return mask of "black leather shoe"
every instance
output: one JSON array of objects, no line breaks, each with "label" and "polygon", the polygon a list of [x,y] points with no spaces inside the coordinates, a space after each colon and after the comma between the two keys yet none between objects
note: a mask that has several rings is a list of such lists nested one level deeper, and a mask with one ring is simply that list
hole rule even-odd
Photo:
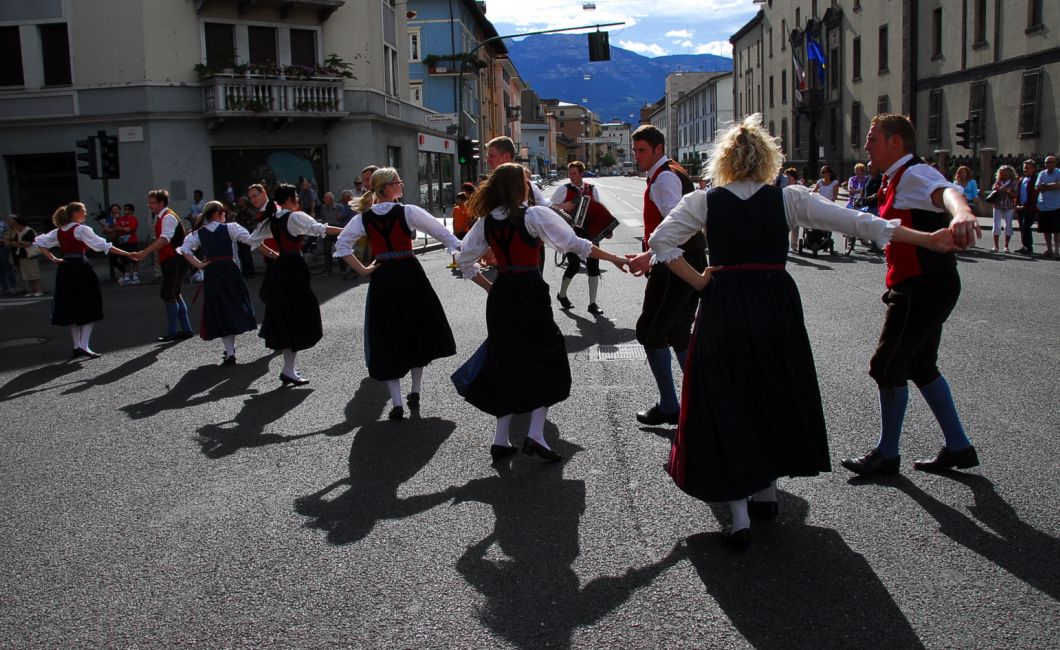
[{"label": "black leather shoe", "polygon": [[102,355],[96,352],[82,348],[80,348],[79,351],[81,356],[93,359],[100,358]]},{"label": "black leather shoe", "polygon": [[490,453],[493,463],[495,463],[514,454],[517,450],[515,447],[507,445],[498,445],[494,444],[490,446]]},{"label": "black leather shoe", "polygon": [[561,305],[563,310],[569,310],[573,308],[573,303],[565,296],[557,295],[557,299]]},{"label": "black leather shoe", "polygon": [[743,550],[749,547],[752,540],[750,528],[743,528],[734,532],[730,531],[726,532],[723,539],[726,545],[737,550]]},{"label": "black leather shoe", "polygon": [[587,308],[588,312],[594,315],[603,315],[604,311],[595,303],[590,303]]},{"label": "black leather shoe", "polygon": [[229,366],[236,365],[236,358],[234,354],[230,356],[225,356],[221,364],[223,366]]},{"label": "black leather shoe", "polygon": [[170,342],[174,341],[179,340],[177,334],[170,334],[166,333],[156,338],[156,342]]},{"label": "black leather shoe", "polygon": [[561,455],[537,442],[531,438],[527,437],[524,441],[522,448],[523,455],[537,455],[542,458],[545,462],[550,463],[558,461],[562,459]]},{"label": "black leather shoe", "polygon": [[286,386],[287,384],[291,384],[295,386],[301,386],[309,383],[308,379],[300,377],[291,377],[281,372],[279,377],[282,385]]},{"label": "black leather shoe", "polygon": [[388,412],[388,419],[392,421],[400,421],[404,419],[404,408],[401,406],[395,406]]},{"label": "black leather shoe", "polygon": [[915,469],[930,472],[941,472],[956,468],[961,469],[966,469],[978,466],[980,464],[974,445],[953,453],[944,446],[934,458],[915,460],[913,464]]},{"label": "black leather shoe", "polygon": [[883,475],[894,475],[899,474],[900,456],[893,458],[884,458],[878,448],[873,448],[860,457],[845,459],[841,461],[842,466],[853,472],[862,476]]},{"label": "black leather shoe", "polygon": [[641,423],[647,425],[652,425],[669,424],[674,425],[678,424],[679,416],[679,411],[671,414],[665,414],[660,408],[657,403],[650,408],[636,413],[636,419]]},{"label": "black leather shoe", "polygon": [[771,519],[776,517],[778,513],[778,503],[775,501],[761,501],[749,500],[747,505],[749,515],[765,519]]},{"label": "black leather shoe", "polygon": [[407,405],[412,409],[418,408],[420,404],[420,394],[417,392],[412,392],[408,394],[406,401]]},{"label": "black leather shoe", "polygon": [[189,330],[186,330],[178,332],[174,335],[176,340],[184,340],[192,338],[195,334]]}]

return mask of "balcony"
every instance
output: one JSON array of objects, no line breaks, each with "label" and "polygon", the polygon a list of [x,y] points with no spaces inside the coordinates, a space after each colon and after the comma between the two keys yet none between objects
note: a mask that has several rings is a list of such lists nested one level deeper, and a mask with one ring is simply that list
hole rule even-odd
[{"label": "balcony", "polygon": [[219,120],[242,117],[259,117],[286,120],[309,118],[325,118],[336,119],[347,115],[344,105],[343,79],[335,77],[291,80],[282,78],[260,78],[231,74],[217,74],[202,81],[205,116]]}]

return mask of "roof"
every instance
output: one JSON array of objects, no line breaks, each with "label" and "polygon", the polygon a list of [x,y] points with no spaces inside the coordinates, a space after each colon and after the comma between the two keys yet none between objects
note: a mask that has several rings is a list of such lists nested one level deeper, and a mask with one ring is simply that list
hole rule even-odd
[{"label": "roof", "polygon": [[[489,38],[500,36],[493,25],[486,17],[485,13],[479,3],[474,0],[464,0],[465,7],[483,33],[483,41]],[[507,54],[508,51],[502,39],[498,39],[490,42],[486,47],[493,49],[495,54]]]},{"label": "roof", "polygon": [[761,23],[764,18],[764,10],[759,10],[749,21],[734,34],[730,37],[729,42],[734,43],[751,31],[754,27]]}]

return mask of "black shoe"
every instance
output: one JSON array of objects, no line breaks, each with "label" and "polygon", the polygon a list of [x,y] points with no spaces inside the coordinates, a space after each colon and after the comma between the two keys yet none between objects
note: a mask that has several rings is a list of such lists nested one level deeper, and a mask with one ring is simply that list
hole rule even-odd
[{"label": "black shoe", "polygon": [[664,413],[657,403],[650,408],[636,413],[636,419],[641,423],[647,425],[652,425],[669,424],[674,425],[678,424],[679,416],[679,411],[669,415]]},{"label": "black shoe", "polygon": [[221,364],[223,366],[231,366],[236,365],[236,358],[234,354],[230,356],[225,356]]},{"label": "black shoe", "polygon": [[420,403],[420,393],[416,392],[410,392],[407,397],[406,402],[410,409],[415,409],[419,407]]},{"label": "black shoe", "polygon": [[563,310],[569,310],[573,308],[573,303],[565,296],[557,295],[557,299],[561,305]]},{"label": "black shoe", "polygon": [[82,356],[93,359],[100,358],[102,355],[96,352],[82,348],[80,350],[81,357]]},{"label": "black shoe", "polygon": [[930,472],[943,472],[954,468],[961,469],[966,469],[978,466],[980,464],[974,445],[953,453],[944,446],[934,458],[915,460],[913,464],[915,469]]},{"label": "black shoe", "polygon": [[878,448],[873,448],[860,457],[845,459],[841,461],[842,466],[853,472],[862,476],[883,475],[895,475],[899,473],[900,461],[900,456],[893,458],[884,458]]},{"label": "black shoe", "polygon": [[771,519],[776,517],[778,513],[778,503],[775,501],[762,501],[748,500],[748,513],[752,516],[759,517],[765,519]]},{"label": "black shoe", "polygon": [[537,455],[543,459],[546,463],[550,463],[558,461],[562,459],[561,455],[537,442],[531,438],[527,437],[524,441],[522,448],[523,455]]},{"label": "black shoe", "polygon": [[603,315],[604,311],[595,303],[590,303],[587,308],[588,312],[594,315]]},{"label": "black shoe", "polygon": [[752,540],[750,528],[743,528],[734,532],[730,531],[726,532],[723,539],[726,545],[733,549],[739,550],[743,550],[749,547]]},{"label": "black shoe", "polygon": [[156,342],[172,342],[178,340],[178,335],[174,333],[175,334],[170,334],[166,333],[156,338]]},{"label": "black shoe", "polygon": [[71,356],[71,360],[79,358],[81,355],[82,357],[80,348],[73,348]]},{"label": "black shoe", "polygon": [[395,406],[388,412],[388,419],[392,421],[400,421],[404,419],[404,410],[402,406]]},{"label": "black shoe", "polygon": [[514,447],[509,445],[498,445],[494,444],[490,446],[490,453],[493,463],[495,463],[514,454],[518,450]]},{"label": "black shoe", "polygon": [[286,386],[287,384],[291,384],[295,386],[301,386],[309,383],[309,379],[304,378],[300,377],[291,377],[281,372],[279,377],[282,385]]},{"label": "black shoe", "polygon": [[195,334],[189,330],[184,330],[179,332],[174,335],[176,340],[184,340],[192,338]]}]

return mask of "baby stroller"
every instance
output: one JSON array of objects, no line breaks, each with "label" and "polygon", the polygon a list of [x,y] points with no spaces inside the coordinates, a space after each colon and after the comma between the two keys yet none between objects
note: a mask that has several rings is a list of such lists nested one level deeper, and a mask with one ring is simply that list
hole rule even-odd
[{"label": "baby stroller", "polygon": [[806,228],[803,228],[801,237],[798,242],[798,253],[801,254],[805,251],[809,251],[812,255],[816,257],[819,251],[827,249],[830,254],[834,254],[835,243],[831,231]]}]

